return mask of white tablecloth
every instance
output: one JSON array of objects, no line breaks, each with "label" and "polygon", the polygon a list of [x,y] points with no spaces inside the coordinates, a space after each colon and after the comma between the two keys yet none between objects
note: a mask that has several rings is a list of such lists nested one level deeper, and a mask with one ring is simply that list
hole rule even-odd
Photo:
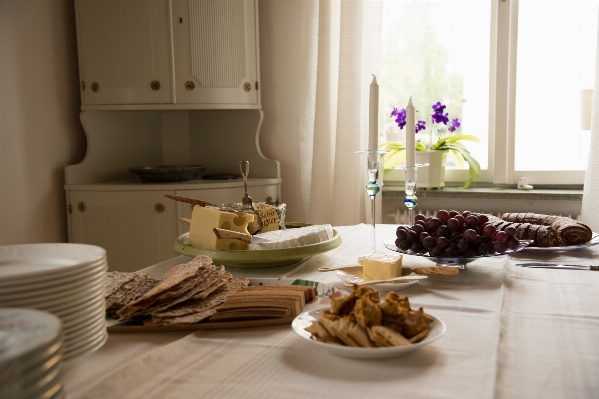
[{"label": "white tablecloth", "polygon": [[[66,386],[69,398],[236,398],[303,398],[311,397],[342,398],[389,397],[424,398],[599,398],[599,272],[523,268],[515,266],[516,262],[535,260],[589,264],[598,263],[599,247],[563,253],[546,254],[530,253],[481,259],[469,264],[459,276],[434,276],[399,293],[408,295],[413,307],[419,307],[443,320],[447,326],[447,332],[442,338],[403,357],[381,360],[360,360],[334,356],[301,339],[287,325],[246,329],[167,333],[131,333],[111,334],[107,343],[96,352],[74,360],[66,365]],[[357,257],[371,251],[370,225],[336,227],[343,239],[342,245],[333,251],[313,257],[299,264],[269,269],[229,269],[235,274],[251,277],[290,277],[319,281],[345,289],[334,272],[318,272],[317,267],[355,264]],[[394,238],[396,225],[377,225],[377,250],[386,251],[383,242]],[[191,259],[182,256],[144,270],[158,279],[171,266]],[[419,257],[405,256],[405,265],[431,264],[429,260]]]}]

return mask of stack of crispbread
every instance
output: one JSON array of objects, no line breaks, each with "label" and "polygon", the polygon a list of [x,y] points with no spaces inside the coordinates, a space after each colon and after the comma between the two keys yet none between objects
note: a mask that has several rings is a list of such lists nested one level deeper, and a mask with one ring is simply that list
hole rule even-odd
[{"label": "stack of crispbread", "polygon": [[156,285],[142,296],[129,303],[117,312],[122,320],[140,316],[152,316],[145,323],[151,325],[163,325],[195,323],[207,318],[216,313],[216,307],[220,305],[234,292],[248,285],[249,280],[241,277],[234,277],[229,273],[225,271],[224,266],[216,266],[212,264],[212,259],[201,254],[188,263],[172,267]]},{"label": "stack of crispbread", "polygon": [[215,314],[210,317],[210,321],[216,322],[249,320],[275,318],[283,318],[294,317],[298,315],[303,311],[305,303],[311,302],[316,297],[316,289],[311,286],[259,286],[257,287],[249,287],[239,290],[228,297],[224,304],[218,307]]},{"label": "stack of crispbread", "polygon": [[105,293],[106,305],[106,309],[110,311],[117,311],[129,303],[141,296],[151,289],[154,280],[148,275],[144,273],[137,273],[113,271],[106,273],[106,289]]}]

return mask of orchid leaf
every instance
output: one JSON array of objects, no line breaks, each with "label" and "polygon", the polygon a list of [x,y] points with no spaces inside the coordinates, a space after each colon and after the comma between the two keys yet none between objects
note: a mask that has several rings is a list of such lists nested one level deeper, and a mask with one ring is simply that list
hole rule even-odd
[{"label": "orchid leaf", "polygon": [[447,138],[446,139],[447,142],[453,143],[460,140],[465,140],[477,142],[480,142],[479,138],[475,136],[471,135],[457,135],[455,136],[451,136]]},{"label": "orchid leaf", "polygon": [[462,167],[464,166],[464,158],[459,151],[454,150],[450,150],[449,153],[450,156],[452,160],[457,166]]}]

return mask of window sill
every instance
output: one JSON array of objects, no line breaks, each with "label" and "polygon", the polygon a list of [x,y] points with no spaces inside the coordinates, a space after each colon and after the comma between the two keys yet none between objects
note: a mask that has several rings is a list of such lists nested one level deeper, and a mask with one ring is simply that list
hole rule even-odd
[{"label": "window sill", "polygon": [[[418,198],[436,198],[441,199],[445,198],[458,199],[462,198],[467,199],[488,199],[511,200],[525,200],[564,201],[582,201],[583,189],[557,188],[548,189],[543,188],[528,190],[523,190],[515,188],[497,187],[471,187],[467,189],[460,187],[446,187],[439,189],[418,189],[416,194]],[[384,197],[405,197],[403,182],[385,182],[382,191]]]}]

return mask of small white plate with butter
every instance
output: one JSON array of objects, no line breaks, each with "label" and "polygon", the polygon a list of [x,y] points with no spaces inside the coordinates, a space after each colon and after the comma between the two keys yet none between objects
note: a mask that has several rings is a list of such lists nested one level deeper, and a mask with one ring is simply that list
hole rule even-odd
[{"label": "small white plate with butter", "polygon": [[[337,270],[336,274],[339,279],[347,283],[359,283],[365,281],[363,278],[363,267],[359,266],[351,268],[346,268],[341,270]],[[372,287],[382,292],[389,291],[396,291],[403,290],[419,282],[417,279],[413,281],[397,282],[384,283],[372,284]]]}]

